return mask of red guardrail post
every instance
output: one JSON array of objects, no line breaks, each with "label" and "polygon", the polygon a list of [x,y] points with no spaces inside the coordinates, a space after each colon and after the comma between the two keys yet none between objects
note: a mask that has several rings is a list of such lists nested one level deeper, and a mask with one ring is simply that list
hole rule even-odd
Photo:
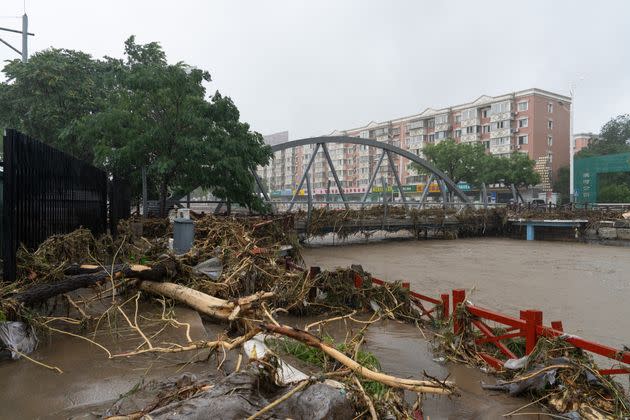
[{"label": "red guardrail post", "polygon": [[453,307],[453,319],[454,333],[459,334],[462,330],[463,325],[460,324],[460,321],[457,316],[457,309],[459,304],[464,304],[465,300],[466,294],[464,289],[453,289],[452,293]]},{"label": "red guardrail post", "polygon": [[355,288],[361,288],[363,285],[363,279],[361,275],[359,273],[355,272],[354,273],[354,284]]},{"label": "red guardrail post", "polygon": [[441,294],[442,308],[442,318],[443,320],[447,320],[450,314],[449,311],[449,295],[450,294],[446,293],[445,294]]},{"label": "red guardrail post", "polygon": [[542,327],[543,319],[543,315],[542,311],[536,310],[524,310],[520,312],[520,318],[526,322],[525,330],[526,348],[526,354],[529,355],[533,351],[536,346],[538,338],[538,331],[539,327]]}]

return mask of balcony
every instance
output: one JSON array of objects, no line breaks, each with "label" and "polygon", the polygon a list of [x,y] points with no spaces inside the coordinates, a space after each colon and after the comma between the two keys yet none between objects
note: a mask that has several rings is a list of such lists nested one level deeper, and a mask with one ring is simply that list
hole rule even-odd
[{"label": "balcony", "polygon": [[448,131],[451,127],[450,123],[445,123],[443,124],[436,124],[435,127],[435,131]]},{"label": "balcony", "polygon": [[509,144],[505,144],[507,145],[492,146],[491,144],[490,149],[490,153],[493,154],[504,154],[511,153],[512,149],[511,145]]},{"label": "balcony", "polygon": [[494,114],[490,116],[490,122],[496,122],[506,120],[510,120],[514,118],[515,116],[514,112],[504,112],[502,113]]},{"label": "balcony", "polygon": [[422,135],[426,134],[426,130],[423,127],[419,128],[409,129],[409,136],[415,136]]},{"label": "balcony", "polygon": [[480,119],[478,118],[475,118],[471,119],[461,120],[460,126],[463,128],[471,126],[474,126],[481,125]]},{"label": "balcony", "polygon": [[511,129],[509,128],[505,128],[496,130],[490,132],[490,138],[492,139],[511,136]]},{"label": "balcony", "polygon": [[481,137],[482,136],[478,133],[474,133],[470,134],[462,134],[460,142],[466,143],[480,141]]}]

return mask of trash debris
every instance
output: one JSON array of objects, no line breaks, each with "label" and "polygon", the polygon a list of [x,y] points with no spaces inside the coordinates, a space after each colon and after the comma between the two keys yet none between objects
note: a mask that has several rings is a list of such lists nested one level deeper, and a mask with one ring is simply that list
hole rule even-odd
[{"label": "trash debris", "polygon": [[35,350],[38,344],[38,340],[35,332],[32,326],[30,326],[23,322],[6,322],[0,322],[0,360],[9,358],[15,360],[20,358],[22,354],[30,354]]}]

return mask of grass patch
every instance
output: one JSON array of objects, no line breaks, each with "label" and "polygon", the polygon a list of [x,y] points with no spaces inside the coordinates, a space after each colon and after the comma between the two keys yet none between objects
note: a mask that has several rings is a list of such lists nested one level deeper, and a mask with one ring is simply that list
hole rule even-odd
[{"label": "grass patch", "polygon": [[[290,355],[304,362],[321,368],[325,371],[329,369],[334,361],[329,358],[325,353],[318,349],[295,340],[286,338],[282,339],[274,339],[268,338],[266,343],[273,351],[281,355]],[[367,394],[374,398],[382,397],[390,388],[380,382],[367,380],[359,377],[361,383]],[[380,371],[381,367],[380,363],[376,357],[370,352],[359,350],[356,361],[363,366],[374,371]],[[323,340],[328,344],[347,354],[350,349],[346,344],[335,345],[331,337],[327,336]]]}]

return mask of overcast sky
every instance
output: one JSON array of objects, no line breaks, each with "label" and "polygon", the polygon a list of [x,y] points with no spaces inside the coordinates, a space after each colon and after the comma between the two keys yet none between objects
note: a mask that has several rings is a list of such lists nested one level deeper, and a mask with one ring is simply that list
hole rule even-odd
[{"label": "overcast sky", "polygon": [[[30,52],[52,47],[82,50],[96,56],[122,56],[124,39],[135,33],[138,42],[160,41],[170,62],[182,61],[210,71],[213,79],[208,93],[218,90],[234,99],[241,112],[241,118],[262,134],[288,130],[292,139],[328,133],[334,129],[346,129],[420,112],[428,107],[438,108],[471,101],[483,94],[495,95],[536,87],[568,95],[570,82],[581,78],[576,91],[575,131],[597,131],[609,118],[630,111],[630,1],[504,1],[396,1],[390,0],[232,1],[25,0],[32,33]],[[23,0],[2,0],[0,26],[21,28],[21,21],[12,17],[23,13]],[[16,53],[0,44],[0,60],[13,59]],[[1,32],[0,37],[20,47],[20,36]]]}]

